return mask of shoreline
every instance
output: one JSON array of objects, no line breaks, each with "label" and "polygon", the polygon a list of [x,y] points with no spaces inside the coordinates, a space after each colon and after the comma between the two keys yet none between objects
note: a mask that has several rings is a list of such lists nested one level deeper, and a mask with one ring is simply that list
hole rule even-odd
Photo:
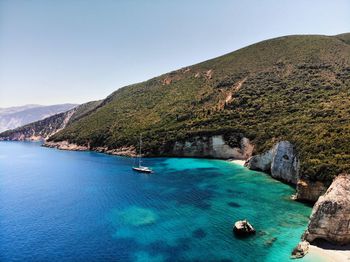
[{"label": "shoreline", "polygon": [[244,165],[246,161],[246,160],[233,159],[229,159],[231,160],[228,160],[228,162],[236,164],[241,166],[245,166]]},{"label": "shoreline", "polygon": [[341,250],[342,246],[338,247],[341,249],[336,249],[336,247],[332,248],[328,248],[324,246],[318,246],[310,244],[308,254],[306,254],[305,258],[311,258],[315,257],[317,258],[319,257],[323,259],[328,262],[339,262],[350,261],[350,250],[348,246],[348,249]]},{"label": "shoreline", "polygon": [[[315,261],[330,262],[335,262],[350,261],[350,245],[345,247],[339,246],[334,246],[330,244],[322,244],[316,245],[310,244],[309,251],[305,256],[306,261],[314,261],[314,259],[318,259]],[[54,148],[59,150],[74,151],[87,151],[103,153],[109,155],[121,156],[126,157],[136,157],[135,148],[129,147],[120,148],[112,150],[108,150],[105,148],[90,148],[68,143],[67,141],[64,141],[60,143],[54,142],[47,142],[42,144],[43,147]],[[244,167],[246,160],[238,159],[228,159],[225,161]],[[37,142],[39,141],[29,140],[29,142]],[[212,159],[211,157],[207,159]]]}]

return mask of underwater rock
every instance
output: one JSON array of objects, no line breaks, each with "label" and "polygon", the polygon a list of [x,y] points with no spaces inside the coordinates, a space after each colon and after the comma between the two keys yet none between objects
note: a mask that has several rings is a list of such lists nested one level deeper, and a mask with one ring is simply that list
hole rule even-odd
[{"label": "underwater rock", "polygon": [[269,238],[266,242],[265,240],[265,245],[269,247],[273,245],[273,244],[277,239],[278,238],[274,237],[270,239]]},{"label": "underwater rock", "polygon": [[206,237],[207,234],[206,233],[203,229],[198,229],[194,231],[193,230],[192,236],[196,238],[201,239],[205,237]]},{"label": "underwater rock", "polygon": [[230,202],[227,204],[231,207],[237,208],[241,207],[241,205],[235,202]]},{"label": "underwater rock", "polygon": [[122,211],[119,215],[119,216],[124,222],[125,223],[134,226],[143,226],[155,223],[156,219],[157,221],[157,216],[152,210],[144,208],[134,206]]}]

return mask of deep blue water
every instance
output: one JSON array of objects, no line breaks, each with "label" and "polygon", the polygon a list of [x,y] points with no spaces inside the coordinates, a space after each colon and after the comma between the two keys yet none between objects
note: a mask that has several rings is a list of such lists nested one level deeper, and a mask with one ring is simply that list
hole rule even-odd
[{"label": "deep blue water", "polygon": [[[74,152],[43,148],[38,143],[12,142],[0,142],[0,261],[201,261],[288,261],[292,249],[297,243],[307,223],[311,208],[303,204],[291,201],[288,197],[295,191],[291,187],[276,181],[262,173],[250,171],[238,165],[218,160],[168,158],[145,159],[146,164],[152,167],[156,172],[150,176],[131,171],[132,159],[112,156],[91,152]],[[244,239],[237,239],[232,234],[233,221],[246,217],[256,228],[258,232],[255,236]]]}]

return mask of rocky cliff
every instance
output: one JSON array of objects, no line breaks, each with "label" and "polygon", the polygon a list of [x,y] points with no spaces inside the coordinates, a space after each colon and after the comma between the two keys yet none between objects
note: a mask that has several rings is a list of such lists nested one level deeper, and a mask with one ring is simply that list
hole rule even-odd
[{"label": "rocky cliff", "polygon": [[43,145],[43,146],[62,150],[79,151],[86,151],[88,150],[95,151],[112,155],[124,156],[135,157],[138,155],[134,146],[127,146],[111,149],[107,147],[92,147],[89,145],[84,146],[75,144],[74,143],[70,143],[67,141],[54,142],[50,141],[46,141]]},{"label": "rocky cliff", "polygon": [[296,188],[297,192],[296,197],[296,199],[302,201],[313,202],[313,203],[317,201],[319,197],[325,193],[329,185],[329,183],[325,181],[313,181],[305,177],[306,178],[300,178],[297,183]]},{"label": "rocky cliff", "polygon": [[295,146],[288,141],[281,141],[271,148],[271,149],[264,153],[252,156],[246,161],[245,166],[249,168],[249,169],[261,171],[268,173],[274,178],[295,185],[297,192],[295,196],[296,200],[309,202],[313,203],[317,201],[320,196],[325,193],[330,184],[326,181],[318,181],[312,180],[300,172],[300,161]]},{"label": "rocky cliff", "polygon": [[350,243],[350,175],[346,174],[342,174],[335,178],[331,185],[323,196],[320,197],[314,206],[308,227],[303,237],[307,241],[311,242],[317,239],[323,239],[336,244],[346,244]]},{"label": "rocky cliff", "polygon": [[[170,150],[161,152],[161,155],[164,155],[180,157],[192,157],[226,159],[234,159],[245,160],[249,158],[252,154],[254,147],[248,139],[244,137],[241,138],[238,146],[233,146],[225,140],[223,135],[216,135],[214,136],[197,136],[181,141],[174,142]],[[82,151],[87,150],[91,150],[114,155],[129,156],[136,156],[136,151],[134,146],[124,146],[115,148],[101,147],[93,147],[89,144],[85,145],[79,145],[65,141],[54,142],[50,141],[46,141],[43,146],[65,150]]]},{"label": "rocky cliff", "polygon": [[245,165],[250,169],[255,170],[259,170],[265,172],[270,173],[273,178],[292,184],[296,184],[299,176],[299,162],[296,150],[294,146],[288,141],[281,141],[275,145],[272,149],[262,154],[256,155],[248,159]]},{"label": "rocky cliff", "polygon": [[254,147],[251,143],[248,138],[242,137],[239,143],[239,146],[234,147],[230,145],[226,140],[225,142],[223,135],[216,135],[212,136],[196,136],[192,138],[188,139],[184,141],[179,141],[175,142],[169,154],[174,156],[195,157],[215,158],[222,159],[231,159],[229,158],[245,160],[249,158],[252,154]]}]

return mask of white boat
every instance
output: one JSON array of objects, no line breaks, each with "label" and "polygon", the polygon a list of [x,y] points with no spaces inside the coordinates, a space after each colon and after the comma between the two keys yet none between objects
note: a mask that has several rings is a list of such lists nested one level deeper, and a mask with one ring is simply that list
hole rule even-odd
[{"label": "white boat", "polygon": [[143,173],[153,173],[153,170],[148,167],[144,166],[141,165],[142,161],[142,138],[140,134],[139,150],[138,159],[138,164],[137,166],[133,166],[132,169],[135,171]]},{"label": "white boat", "polygon": [[132,167],[133,170],[138,172],[149,173],[153,173],[153,169],[152,171],[150,168],[142,166],[138,166],[140,167]]}]

